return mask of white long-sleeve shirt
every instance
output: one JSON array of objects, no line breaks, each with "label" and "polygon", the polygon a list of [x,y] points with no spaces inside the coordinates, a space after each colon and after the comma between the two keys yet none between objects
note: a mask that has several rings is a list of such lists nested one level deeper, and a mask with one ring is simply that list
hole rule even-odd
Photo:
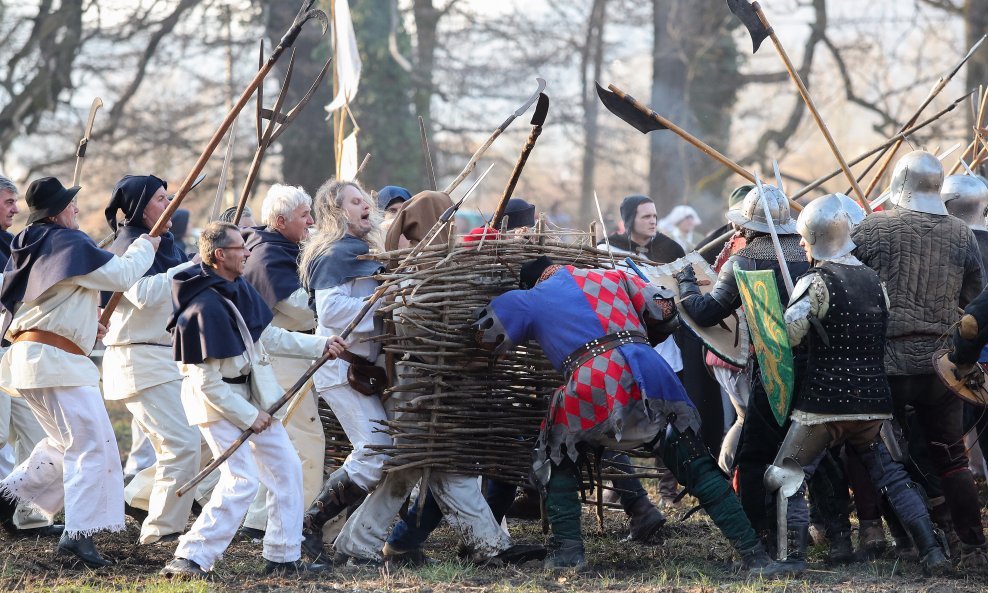
[{"label": "white long-sleeve shirt", "polygon": [[[139,280],[152,264],[155,252],[154,247],[145,239],[136,239],[122,256],[115,256],[102,266],[89,274],[67,278],[51,287],[35,300],[22,303],[15,314],[8,332],[8,340],[13,334],[33,329],[54,333],[71,341],[88,355],[97,340],[99,291],[126,291]],[[73,354],[49,345],[24,341],[12,344],[0,361],[0,382],[17,389],[86,386],[98,387],[100,381],[99,368],[86,356]]]},{"label": "white long-sleeve shirt", "polygon": [[[199,364],[184,364],[179,367],[186,378],[182,387],[182,401],[190,424],[196,425],[226,419],[242,429],[249,428],[256,418],[260,409],[267,409],[284,394],[274,376],[269,355],[311,359],[321,357],[328,338],[287,331],[269,324],[254,345],[255,358],[252,364],[245,352],[234,357],[221,359],[209,358]],[[252,378],[245,384],[231,384],[224,382],[223,378],[234,379],[250,373]]]},{"label": "white long-sleeve shirt", "polygon": [[107,348],[102,361],[104,398],[108,400],[124,399],[135,395],[146,389],[183,378],[173,355],[171,333],[166,330],[167,322],[172,312],[171,283],[174,274],[197,264],[188,262],[174,267],[163,273],[143,277],[127,291],[112,315],[108,332],[103,341]]},{"label": "white long-sleeve shirt", "polygon": [[[316,316],[319,322],[315,333],[320,336],[340,335],[364,305],[366,298],[378,287],[378,282],[370,278],[359,278],[334,287],[315,291]],[[350,353],[375,361],[380,351],[379,343],[374,342],[361,342],[365,338],[375,336],[378,332],[375,328],[374,314],[381,303],[380,299],[363,318],[347,340]],[[314,386],[320,391],[347,383],[347,372],[350,364],[345,361],[337,359],[325,363],[314,376]]]}]

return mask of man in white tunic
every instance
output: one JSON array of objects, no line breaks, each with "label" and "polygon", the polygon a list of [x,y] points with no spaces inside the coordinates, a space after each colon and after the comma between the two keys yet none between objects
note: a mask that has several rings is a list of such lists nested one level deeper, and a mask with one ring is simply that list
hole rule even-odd
[{"label": "man in white tunic", "polygon": [[122,471],[116,440],[99,391],[99,370],[87,356],[106,329],[98,325],[99,290],[118,291],[128,290],[151,265],[160,239],[142,236],[120,257],[99,249],[87,235],[78,230],[76,197],[79,187],[67,189],[54,177],[33,181],[25,196],[30,212],[27,227],[13,240],[11,258],[0,295],[5,336],[13,343],[0,362],[0,381],[14,388],[26,400],[47,434],[27,459],[0,483],[0,494],[32,504],[50,516],[65,508],[66,527],[57,547],[59,555],[74,555],[89,567],[101,567],[112,563],[97,552],[90,535],[100,531],[117,531],[124,528]]},{"label": "man in white tunic", "polygon": [[325,565],[308,565],[301,562],[302,516],[302,466],[281,421],[265,412],[281,395],[270,365],[269,354],[315,358],[326,352],[335,357],[345,349],[345,343],[336,336],[320,337],[285,331],[270,324],[274,315],[254,288],[241,277],[249,253],[238,228],[230,223],[213,222],[204,229],[198,246],[203,265],[177,273],[173,280],[174,312],[168,326],[173,332],[174,358],[180,362],[184,378],[182,399],[189,422],[198,426],[215,458],[221,456],[246,428],[255,433],[245,445],[235,450],[220,468],[220,477],[210,499],[188,533],[180,537],[174,558],[162,571],[163,576],[205,577],[233,538],[257,492],[258,481],[268,487],[267,501],[268,521],[261,555],[268,561],[263,572],[288,574],[325,569]]},{"label": "man in white tunic", "polygon": [[[104,343],[107,347],[103,359],[103,386],[105,399],[123,401],[138,427],[150,440],[157,461],[130,482],[125,490],[125,503],[146,509],[147,514],[142,523],[139,543],[147,544],[162,540],[174,540],[187,526],[194,497],[177,497],[174,492],[199,471],[201,434],[187,420],[181,401],[182,377],[171,353],[171,336],[165,327],[172,312],[171,279],[174,274],[191,266],[183,249],[176,245],[170,231],[162,236],[154,262],[141,279],[127,291],[112,315]],[[108,251],[121,255],[141,235],[149,232],[169,203],[166,182],[152,175],[140,176],[127,175],[116,184],[105,215],[116,236]],[[149,498],[138,503],[134,497]],[[117,221],[118,213],[123,213],[122,221]]]},{"label": "man in white tunic", "polygon": [[[259,293],[274,314],[272,325],[286,330],[312,334],[316,326],[315,316],[308,303],[308,294],[301,287],[298,270],[299,244],[308,238],[308,229],[313,223],[311,212],[311,199],[302,188],[275,184],[269,190],[262,203],[261,216],[263,226],[245,229],[246,245],[251,254],[245,266],[244,277]],[[322,485],[325,453],[325,438],[314,391],[310,389],[298,396],[299,401],[286,423],[286,428],[302,463],[304,504],[308,505],[314,500]],[[272,357],[271,364],[280,387],[286,391],[304,374],[312,361],[304,358]],[[262,484],[244,522],[243,535],[262,539],[267,519],[265,508],[266,489]]]},{"label": "man in white tunic", "polygon": [[[12,396],[0,385],[0,445],[12,445],[13,464],[4,468],[0,475],[6,477],[15,465],[24,461],[39,441],[45,438],[44,430],[23,398]],[[56,537],[62,534],[64,525],[54,525],[52,519],[30,505],[7,503],[6,499],[0,499],[0,505],[7,505],[0,509],[0,521],[8,534],[20,537]],[[19,191],[14,183],[0,174],[0,270],[4,267],[9,259],[13,235],[9,232],[14,216],[20,212],[17,204]],[[6,344],[0,348],[0,357],[6,350]]]}]

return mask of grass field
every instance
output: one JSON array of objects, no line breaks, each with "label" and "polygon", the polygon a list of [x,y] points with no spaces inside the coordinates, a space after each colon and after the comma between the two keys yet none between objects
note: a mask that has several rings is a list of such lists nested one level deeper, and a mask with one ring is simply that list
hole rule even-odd
[{"label": "grass field", "polygon": [[[428,554],[438,562],[428,567],[390,571],[368,567],[336,567],[332,571],[299,579],[265,578],[259,574],[263,565],[260,542],[235,541],[215,570],[214,582],[170,582],[156,574],[171,557],[177,543],[137,547],[138,525],[128,518],[126,532],[98,535],[95,540],[103,553],[117,561],[115,566],[95,571],[71,566],[54,556],[55,540],[14,540],[0,533],[0,591],[129,592],[166,593],[215,591],[219,592],[344,591],[356,593],[396,592],[441,593],[464,591],[476,593],[524,592],[578,593],[600,591],[618,593],[668,592],[673,593],[743,593],[763,591],[782,593],[839,592],[844,593],[955,593],[988,591],[988,577],[958,574],[951,578],[924,579],[917,565],[890,558],[838,567],[823,564],[824,548],[810,550],[811,570],[798,580],[747,580],[733,571],[731,549],[701,511],[682,523],[677,512],[666,526],[662,543],[646,546],[623,541],[627,527],[624,513],[607,512],[603,532],[588,508],[584,514],[584,527],[590,571],[558,574],[543,570],[538,562],[510,568],[477,567],[456,558],[457,541],[449,528],[442,526],[427,544]],[[511,521],[511,533],[516,542],[541,542],[545,540],[538,521]],[[123,450],[129,448],[129,420],[121,405],[111,401],[108,406]]]}]

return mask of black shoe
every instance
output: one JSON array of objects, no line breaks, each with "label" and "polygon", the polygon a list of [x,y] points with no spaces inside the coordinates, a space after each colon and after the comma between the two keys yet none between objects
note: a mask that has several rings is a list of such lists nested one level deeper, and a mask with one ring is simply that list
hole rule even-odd
[{"label": "black shoe", "polygon": [[210,574],[193,561],[182,558],[173,558],[158,574],[168,578],[203,579],[209,579]]},{"label": "black shoe", "polygon": [[754,577],[771,578],[788,574],[788,568],[781,563],[774,561],[769,555],[762,544],[758,543],[755,547],[740,552],[741,558],[741,570],[750,576]]},{"label": "black shoe", "polygon": [[828,535],[828,542],[829,546],[827,558],[827,563],[832,565],[849,564],[856,560],[850,533],[841,531],[841,532]]},{"label": "black shoe", "polygon": [[61,537],[64,531],[64,525],[60,524],[53,524],[32,528],[24,528],[24,529],[13,527],[8,533],[17,538],[27,539],[42,538],[50,538]]},{"label": "black shoe", "polygon": [[315,573],[328,571],[331,565],[324,563],[305,563],[302,559],[291,562],[279,562],[267,561],[263,571],[263,575],[295,576],[299,576],[305,573]]},{"label": "black shoe", "polygon": [[490,563],[500,565],[512,564],[513,565],[519,565],[529,561],[537,560],[541,561],[545,559],[548,554],[548,550],[544,546],[535,544],[515,544],[504,550],[488,561]]},{"label": "black shoe", "polygon": [[581,570],[587,566],[583,543],[581,540],[559,540],[555,548],[545,559],[544,564],[544,568],[549,569],[570,569]]},{"label": "black shoe", "polygon": [[16,511],[17,503],[15,500],[3,495],[0,495],[0,524],[8,532],[15,528],[12,521]]},{"label": "black shoe", "polygon": [[68,537],[64,532],[57,546],[57,554],[60,556],[73,556],[90,568],[99,568],[112,565],[114,562],[102,557],[97,550],[90,536],[74,538]]},{"label": "black shoe", "polygon": [[241,539],[249,541],[260,541],[264,539],[266,531],[259,529],[243,526],[238,531],[238,535]]},{"label": "black shoe", "polygon": [[148,515],[148,511],[134,507],[127,503],[125,503],[124,509],[125,515],[130,517],[134,519],[141,526]]}]

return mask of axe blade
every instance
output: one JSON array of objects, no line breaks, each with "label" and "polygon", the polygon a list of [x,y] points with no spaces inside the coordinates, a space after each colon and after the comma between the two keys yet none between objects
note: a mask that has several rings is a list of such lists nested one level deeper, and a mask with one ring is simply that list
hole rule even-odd
[{"label": "axe blade", "polygon": [[667,129],[666,127],[637,108],[631,103],[622,98],[611,91],[603,88],[597,83],[595,83],[598,96],[605,107],[612,113],[644,134],[653,131]]},{"label": "axe blade", "polygon": [[544,92],[539,94],[538,102],[531,121],[531,126],[542,126],[546,119],[549,107],[549,97]]},{"label": "axe blade", "polygon": [[731,11],[742,23],[746,28],[751,36],[753,48],[753,54],[757,52],[762,42],[772,34],[772,30],[764,25],[759,17],[753,4],[747,0],[727,0],[728,7]]}]

